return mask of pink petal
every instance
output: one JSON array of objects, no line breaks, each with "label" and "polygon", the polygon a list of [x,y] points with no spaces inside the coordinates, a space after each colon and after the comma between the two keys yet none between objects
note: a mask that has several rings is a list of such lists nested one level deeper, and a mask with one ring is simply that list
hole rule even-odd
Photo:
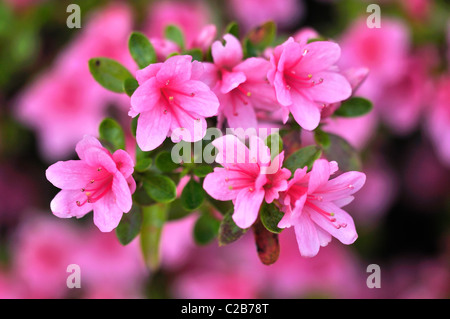
[{"label": "pink petal", "polygon": [[[326,103],[334,103],[342,101],[348,99],[352,93],[352,89],[349,83],[344,76],[338,73],[334,72],[320,72],[315,74],[314,74],[317,84],[312,87],[307,89],[305,94],[315,101]],[[321,83],[319,83],[317,79],[320,79]]]},{"label": "pink petal", "polygon": [[161,90],[157,83],[156,78],[151,78],[145,82],[140,86],[136,90],[131,97],[130,101],[133,114],[129,114],[130,116],[144,112],[149,111],[155,107],[160,101],[161,94]]},{"label": "pink petal", "polygon": [[223,37],[226,43],[223,46],[221,41],[215,41],[212,45],[211,52],[214,62],[217,66],[231,69],[239,63],[243,58],[243,53],[241,45],[238,39],[230,34],[225,34]]},{"label": "pink petal", "polygon": [[235,135],[230,135],[230,134],[216,139],[211,143],[218,149],[218,153],[215,159],[216,162],[226,167],[230,165],[226,164],[245,163],[249,163],[249,151],[246,145],[241,142]]},{"label": "pink petal", "polygon": [[296,237],[299,249],[301,255],[305,257],[312,257],[316,256],[319,251],[320,247],[320,243],[315,224],[311,221],[309,217],[302,214],[299,219],[294,226]]},{"label": "pink petal", "polygon": [[282,106],[288,106],[292,104],[293,102],[290,89],[288,91],[287,85],[284,78],[284,74],[281,72],[277,72],[276,71],[274,80],[273,85],[275,89],[277,100]]},{"label": "pink petal", "polygon": [[158,107],[147,112],[141,113],[141,114],[138,120],[136,136],[137,143],[143,151],[148,151],[152,150],[156,148],[163,143],[166,138],[170,128],[172,117],[170,112],[164,113],[163,109]]},{"label": "pink petal", "polygon": [[318,125],[320,121],[320,110],[315,102],[312,101],[296,91],[291,91],[292,101],[292,105],[289,106],[289,109],[297,123],[306,130],[314,130]]},{"label": "pink petal", "polygon": [[192,80],[186,82],[178,84],[176,88],[177,92],[172,91],[172,95],[174,96],[174,100],[184,109],[189,112],[197,114],[206,117],[216,116],[219,106],[219,102],[216,95],[214,94],[206,84],[200,81]]},{"label": "pink petal", "polygon": [[133,160],[127,152],[123,150],[119,149],[120,150],[115,151],[113,155],[113,159],[115,162],[117,167],[126,179],[127,178],[133,173],[134,169],[134,164]]},{"label": "pink petal", "polygon": [[317,188],[314,193],[319,195],[326,201],[333,201],[345,198],[355,193],[362,188],[364,184],[367,176],[363,173],[354,171],[344,173],[337,177],[333,179],[328,181]]},{"label": "pink petal", "polygon": [[221,93],[225,94],[238,87],[238,86],[246,81],[246,77],[244,73],[242,72],[229,72],[224,70],[223,72],[222,70],[222,79],[220,89]]},{"label": "pink petal", "polygon": [[304,48],[308,51],[307,52],[299,64],[296,70],[300,72],[312,73],[314,76],[314,73],[322,70],[326,70],[337,62],[340,58],[341,52],[339,45],[333,42],[327,41],[318,41],[307,44]]},{"label": "pink petal", "polygon": [[188,55],[177,55],[171,57],[164,62],[161,68],[156,75],[157,80],[160,84],[169,86],[189,80],[191,77],[192,62],[191,64],[192,57]]},{"label": "pink petal", "polygon": [[250,162],[255,163],[266,165],[270,164],[271,160],[271,157],[270,150],[262,139],[256,136],[251,136],[249,140]]},{"label": "pink petal", "polygon": [[252,58],[248,58],[233,68],[233,72],[242,72],[245,76],[247,81],[261,81],[266,80],[267,73],[271,67],[271,63],[267,60],[262,58],[250,57]]},{"label": "pink petal", "polygon": [[129,176],[126,180],[130,190],[130,193],[133,194],[135,192],[136,188],[136,183],[132,175],[130,176]]},{"label": "pink petal", "polygon": [[122,174],[116,173],[113,178],[112,189],[115,201],[117,205],[122,211],[126,213],[130,211],[132,206],[132,199],[129,185],[128,185],[127,181]]},{"label": "pink petal", "polygon": [[[332,203],[328,202],[315,202],[315,205],[321,209],[329,213],[334,213],[334,218],[336,218],[336,223],[331,223],[326,217],[319,213],[308,207],[305,207],[305,210],[308,210],[311,216],[311,218],[315,223],[340,241],[344,244],[348,245],[353,243],[358,237],[352,217],[349,214]],[[344,224],[345,226],[338,229],[335,226],[338,224]]]},{"label": "pink petal", "polygon": [[[230,175],[226,169],[222,168],[215,168],[213,173],[208,174],[205,178],[203,183],[203,187],[208,194],[212,197],[218,200],[224,201],[231,200],[236,198],[239,190],[234,189],[230,183],[228,182]],[[239,175],[236,172],[235,175]]]},{"label": "pink petal", "polygon": [[92,167],[85,162],[80,160],[72,160],[63,162],[61,161],[54,164],[49,167],[46,171],[46,178],[55,186],[61,189],[77,190],[80,191],[88,182],[96,172],[96,168]]},{"label": "pink petal", "polygon": [[151,64],[143,69],[139,70],[136,71],[136,78],[139,84],[140,85],[152,78],[156,77],[156,75],[161,68],[163,64],[164,63],[154,63],[156,64]]},{"label": "pink petal", "polygon": [[114,201],[114,196],[112,191],[93,204],[94,208],[94,224],[98,227],[100,231],[105,232],[109,232],[116,228],[120,222],[123,212],[119,207]]},{"label": "pink petal", "polygon": [[94,137],[89,135],[85,135],[81,141],[77,143],[76,148],[77,155],[78,155],[81,160],[85,159],[84,154],[86,150],[92,147],[97,147],[101,148],[103,147],[96,137]]},{"label": "pink petal", "polygon": [[313,167],[310,173],[308,192],[309,194],[313,194],[315,191],[317,189],[328,182],[330,175],[330,168],[329,164],[327,160],[319,159],[314,162]]},{"label": "pink petal", "polygon": [[247,188],[239,192],[235,202],[234,212],[232,217],[237,226],[244,229],[250,227],[256,220],[262,203],[264,198],[264,190],[255,190],[251,191]]},{"label": "pink petal", "polygon": [[189,142],[195,142],[200,140],[204,137],[206,133],[207,125],[205,118],[201,117],[194,113],[190,113],[182,108],[178,107],[172,109],[172,122],[171,127],[172,133],[171,137],[173,142],[178,142],[182,140]]},{"label": "pink petal", "polygon": [[80,206],[77,205],[77,201],[83,204],[87,199],[86,195],[80,190],[62,190],[57,194],[51,202],[50,205],[51,210],[54,215],[60,218],[69,218],[74,217],[81,218],[93,209],[92,204],[86,202],[84,205]]},{"label": "pink petal", "polygon": [[228,127],[235,129],[240,128],[245,130],[249,128],[253,128],[257,127],[257,119],[255,111],[250,103],[244,104],[244,101],[237,96],[241,92],[232,92],[225,95],[220,95],[220,102],[223,109],[224,116],[226,117],[228,123]]}]

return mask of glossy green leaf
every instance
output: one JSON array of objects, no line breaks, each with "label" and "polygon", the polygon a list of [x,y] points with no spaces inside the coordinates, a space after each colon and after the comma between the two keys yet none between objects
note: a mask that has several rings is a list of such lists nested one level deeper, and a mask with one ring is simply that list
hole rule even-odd
[{"label": "glossy green leaf", "polygon": [[180,197],[181,203],[183,207],[187,210],[192,211],[200,207],[203,202],[205,198],[205,192],[200,184],[192,178],[188,182],[184,187]]},{"label": "glossy green leaf", "polygon": [[278,228],[278,224],[284,215],[273,203],[271,204],[264,203],[261,208],[260,213],[260,218],[262,223],[266,229],[273,233],[280,233],[284,229]]},{"label": "glossy green leaf", "polygon": [[280,247],[279,243],[278,234],[270,232],[266,229],[262,223],[258,219],[252,227],[254,234],[255,241],[257,249],[258,256],[262,263],[266,265],[271,265],[277,261],[280,253]]},{"label": "glossy green leaf", "polygon": [[127,95],[131,97],[135,91],[139,86],[139,85],[136,79],[134,78],[127,78],[123,83],[123,87],[124,91]]},{"label": "glossy green leaf", "polygon": [[137,205],[133,205],[131,211],[123,215],[121,220],[115,231],[120,243],[123,245],[128,245],[140,232],[142,224],[142,213],[141,208]]},{"label": "glossy green leaf", "polygon": [[310,170],[314,162],[321,156],[322,152],[318,147],[312,145],[300,149],[295,152],[288,157],[284,162],[284,167],[288,168],[293,174],[299,168],[304,168],[306,165]]},{"label": "glossy green leaf", "polygon": [[141,69],[142,69],[153,63],[157,62],[156,52],[153,46],[145,35],[139,32],[133,32],[130,36],[128,43],[129,50],[132,57],[139,67]]},{"label": "glossy green leaf", "polygon": [[151,198],[158,202],[163,203],[167,203],[173,201],[176,197],[176,186],[174,182],[169,178],[165,176],[159,175],[151,175],[145,177],[144,183],[143,185],[145,190],[149,196]]},{"label": "glossy green leaf", "polygon": [[163,172],[168,173],[166,172],[171,172],[176,169],[180,167],[180,165],[174,162],[172,159],[171,153],[168,151],[161,151],[157,156],[155,160],[155,164],[157,168]]},{"label": "glossy green leaf", "polygon": [[124,81],[129,78],[133,77],[132,75],[123,65],[116,61],[108,58],[98,57],[100,58],[94,58],[89,60],[89,68],[92,75],[97,82],[105,88],[111,91],[118,93],[124,93]]},{"label": "glossy green leaf", "polygon": [[209,214],[202,214],[198,219],[194,225],[193,234],[195,242],[200,245],[205,245],[211,242],[217,236],[220,224],[220,222]]},{"label": "glossy green leaf", "polygon": [[354,171],[352,170],[361,171],[361,163],[358,152],[344,139],[336,135],[329,133],[330,142],[330,146],[323,151],[326,158],[330,161],[335,161],[339,164],[339,169],[343,171]]},{"label": "glossy green leaf", "polygon": [[201,178],[202,178],[209,174],[213,172],[213,167],[208,165],[201,165],[197,166],[192,170],[193,174]]},{"label": "glossy green leaf", "polygon": [[99,127],[99,133],[100,139],[104,140],[114,148],[114,150],[121,149],[125,149],[125,138],[124,133],[122,128],[118,122],[111,118],[105,118],[101,123]]},{"label": "glossy green leaf", "polygon": [[174,25],[168,25],[165,30],[164,34],[166,39],[170,40],[176,43],[181,49],[185,49],[185,41],[184,36],[182,31],[178,26]]},{"label": "glossy green leaf", "polygon": [[334,112],[334,115],[345,117],[356,117],[364,115],[370,112],[373,107],[372,102],[364,98],[360,97],[353,97],[343,102],[342,102],[341,106]]},{"label": "glossy green leaf", "polygon": [[230,34],[237,38],[238,40],[240,37],[240,30],[239,26],[236,22],[232,21],[234,22],[230,22],[227,26],[224,33],[226,34]]}]

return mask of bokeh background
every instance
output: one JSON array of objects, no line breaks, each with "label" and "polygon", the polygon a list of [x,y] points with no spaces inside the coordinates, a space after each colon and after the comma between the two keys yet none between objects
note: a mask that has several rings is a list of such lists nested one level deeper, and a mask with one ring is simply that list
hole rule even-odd
[{"label": "bokeh background", "polygon": [[[0,298],[450,298],[450,2],[443,0],[328,1],[286,0],[132,1],[0,0]],[[292,229],[281,233],[281,257],[275,265],[265,266],[259,262],[250,231],[238,242],[219,248],[216,241],[201,247],[191,238],[195,215],[169,222],[164,228],[161,246],[162,268],[151,273],[145,267],[136,241],[125,247],[120,245],[114,233],[102,234],[92,223],[92,213],[81,219],[61,220],[50,214],[49,203],[57,191],[45,178],[45,169],[55,161],[75,158],[74,145],[85,134],[97,134],[98,123],[106,116],[112,116],[128,126],[128,97],[106,91],[91,78],[87,62],[91,57],[104,56],[118,60],[131,70],[137,69],[126,48],[130,31],[139,30],[148,35],[158,52],[170,52],[174,47],[162,38],[166,24],[178,24],[184,32],[188,43],[193,43],[206,25],[214,23],[220,35],[229,21],[239,21],[242,33],[270,19],[277,23],[281,40],[305,27],[314,28],[323,36],[338,42],[342,49],[341,68],[368,67],[371,74],[355,94],[373,100],[374,110],[368,115],[353,119],[330,119],[324,130],[343,136],[362,154],[363,169],[367,176],[367,183],[347,210],[355,219],[359,237],[353,246],[343,246],[335,240],[312,259],[301,258]],[[370,29],[366,27],[367,7],[371,2],[381,6],[381,29]],[[68,29],[66,6],[75,2],[81,6],[81,29]],[[68,264],[78,264],[81,268],[81,289],[68,289],[66,284]],[[372,263],[381,267],[381,288],[369,289],[366,284],[367,268]]]}]

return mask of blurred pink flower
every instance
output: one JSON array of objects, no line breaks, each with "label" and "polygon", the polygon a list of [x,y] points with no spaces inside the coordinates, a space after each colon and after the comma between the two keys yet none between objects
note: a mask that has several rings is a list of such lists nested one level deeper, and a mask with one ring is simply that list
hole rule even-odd
[{"label": "blurred pink flower", "polygon": [[86,136],[75,147],[80,160],[60,161],[50,166],[46,172],[47,179],[55,186],[62,189],[51,202],[51,209],[54,215],[61,218],[82,217],[92,210],[94,211],[94,224],[103,232],[108,232],[116,228],[120,221],[123,213],[129,212],[132,206],[131,195],[134,191],[136,186],[132,176],[134,164],[130,156],[123,150],[118,150],[112,154],[100,144],[95,137]]},{"label": "blurred pink flower", "polygon": [[281,168],[284,158],[284,152],[280,153],[272,161],[269,148],[265,145],[263,140],[255,136],[250,137],[250,149],[235,136],[231,135],[227,135],[214,140],[213,144],[219,151],[216,157],[215,161],[223,166],[215,168],[213,173],[208,174],[205,178],[203,185],[206,192],[215,199],[224,201],[233,200],[234,206],[234,212],[232,218],[238,226],[245,229],[251,226],[257,218],[260,207],[264,200],[268,203],[270,203],[279,198],[279,192],[287,189],[287,180],[291,174],[289,170]]},{"label": "blurred pink flower", "polygon": [[190,48],[192,47],[205,26],[211,22],[211,19],[209,9],[204,2],[196,1],[159,1],[161,2],[156,2],[150,6],[149,14],[147,18],[147,23],[144,27],[145,33],[151,38],[155,38],[160,39],[164,38],[164,30],[169,25],[177,25],[183,31],[185,38],[187,47]]},{"label": "blurred pink flower", "polygon": [[299,23],[304,13],[303,1],[295,0],[280,0],[276,1],[266,0],[231,0],[226,2],[231,12],[232,18],[237,20],[243,29],[245,31],[258,26],[270,20],[274,21],[280,28],[287,28]]},{"label": "blurred pink flower", "polygon": [[427,110],[428,116],[425,124],[427,132],[433,143],[437,155],[444,165],[450,166],[450,75],[446,75],[439,80],[436,86],[436,91],[433,100],[429,109]]},{"label": "blurred pink flower", "polygon": [[352,217],[340,208],[350,203],[355,198],[351,196],[365,184],[366,175],[355,171],[347,172],[329,181],[329,177],[338,170],[337,163],[320,159],[315,161],[311,172],[307,173],[307,168],[297,169],[293,177],[289,182],[287,190],[281,194],[280,201],[285,214],[277,227],[283,228],[294,227],[301,256],[310,257],[317,255],[321,246],[326,246],[331,240],[331,235],[346,245],[352,244],[358,237]]},{"label": "blurred pink flower", "polygon": [[214,64],[207,64],[207,72],[205,72],[207,79],[203,79],[206,83],[210,83],[220,102],[218,125],[220,127],[225,117],[230,128],[256,128],[258,124],[257,121],[256,110],[260,110],[273,111],[277,106],[274,89],[267,81],[267,73],[270,67],[270,63],[266,60],[262,58],[250,58],[243,61],[243,51],[239,40],[230,34],[224,35],[225,45],[220,41],[214,42],[211,49]]},{"label": "blurred pink flower", "polygon": [[340,48],[336,43],[324,41],[313,42],[305,45],[294,41],[291,37],[284,43],[276,47],[270,59],[272,66],[268,73],[268,79],[275,89],[278,102],[282,105],[285,111],[284,122],[287,122],[289,111],[303,129],[312,130],[316,128],[320,121],[320,113],[325,104],[335,103],[347,99],[351,94],[351,88],[344,76],[332,69],[340,56]]},{"label": "blurred pink flower", "polygon": [[124,4],[115,4],[93,15],[72,42],[58,56],[52,66],[33,82],[19,95],[16,113],[18,118],[37,132],[42,156],[49,160],[66,157],[72,152],[74,146],[85,134],[96,135],[98,126],[106,114],[106,109],[111,101],[125,109],[128,108],[129,100],[125,95],[119,95],[108,91],[96,83],[89,71],[88,60],[94,57],[103,56],[118,60],[130,68],[135,67],[127,50],[127,40],[132,28],[131,10]]},{"label": "blurred pink flower", "polygon": [[409,35],[408,30],[402,22],[388,18],[382,19],[382,28],[369,28],[366,23],[366,20],[362,18],[353,22],[349,29],[343,34],[339,42],[342,50],[341,58],[338,64],[343,70],[356,67],[364,67],[369,69],[369,75],[367,79],[358,92],[367,98],[372,99],[383,93],[384,87],[396,81],[404,74],[409,48]]},{"label": "blurred pink flower", "polygon": [[[140,114],[138,121],[136,136],[139,147],[146,152],[160,146],[170,133],[179,134],[183,140],[195,142],[203,138],[207,126],[205,118],[216,115],[219,103],[215,95],[206,84],[198,80],[203,72],[203,64],[197,61],[191,62],[192,57],[187,55],[171,57],[163,63],[152,64],[144,69],[137,71],[137,79],[140,85],[131,98],[131,108],[129,115],[134,117]],[[185,129],[188,134],[181,134]]]},{"label": "blurred pink flower", "polygon": [[[102,295],[108,298],[120,298],[121,296],[131,298],[138,295],[142,282],[148,274],[142,256],[138,238],[126,246],[121,245],[118,240],[115,233],[101,233],[90,227],[84,234],[83,238],[88,245],[80,247],[77,257],[77,264],[81,267],[83,284],[88,296],[98,298]],[[112,291],[108,292],[105,288],[109,287]]]},{"label": "blurred pink flower", "polygon": [[25,289],[26,298],[60,298],[67,294],[69,290],[65,281],[69,275],[67,272],[67,267],[72,264],[77,264],[77,258],[79,237],[77,231],[70,225],[60,220],[56,220],[45,218],[34,218],[23,224],[21,226],[17,234],[12,248],[13,254],[12,266],[16,275],[15,283],[22,281]]}]

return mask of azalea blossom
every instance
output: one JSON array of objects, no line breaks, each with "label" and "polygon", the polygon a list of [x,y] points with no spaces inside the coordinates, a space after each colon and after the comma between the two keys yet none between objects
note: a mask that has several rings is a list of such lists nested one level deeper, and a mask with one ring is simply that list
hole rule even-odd
[{"label": "azalea blossom", "polygon": [[245,228],[250,227],[257,219],[259,210],[263,201],[270,203],[279,198],[279,192],[287,189],[287,180],[291,174],[289,170],[281,168],[284,158],[284,152],[279,153],[272,161],[269,149],[260,138],[254,136],[250,137],[250,149],[235,136],[229,134],[214,140],[213,144],[219,151],[216,157],[216,162],[224,166],[215,168],[213,173],[208,174],[205,178],[203,186],[207,193],[215,199],[223,201],[233,200],[234,206],[234,212],[232,217],[238,227]]},{"label": "azalea blossom", "polygon": [[285,214],[277,226],[281,228],[294,227],[301,256],[312,257],[316,255],[321,247],[326,246],[331,240],[332,235],[344,244],[351,244],[357,239],[357,235],[352,217],[340,208],[350,203],[354,199],[352,195],[364,185],[366,177],[364,173],[353,171],[345,173],[329,181],[330,176],[338,170],[337,162],[319,159],[315,161],[311,172],[307,173],[307,167],[295,171],[294,176],[289,182],[287,190],[281,194],[280,203]]},{"label": "azalea blossom", "polygon": [[350,85],[344,76],[335,71],[335,64],[340,56],[340,48],[338,44],[327,41],[318,41],[307,44],[297,42],[291,37],[285,42],[275,48],[270,58],[271,68],[268,73],[268,79],[275,89],[277,100],[284,108],[284,123],[288,120],[289,111],[301,127],[307,130],[313,130],[318,126],[321,116],[321,110],[325,105],[342,101],[350,97],[352,90]]},{"label": "azalea blossom", "polygon": [[136,185],[132,175],[134,168],[134,163],[130,156],[124,150],[118,150],[112,154],[95,138],[90,136],[86,136],[76,145],[76,151],[81,160],[60,161],[50,166],[46,172],[47,179],[55,186],[62,189],[55,197],[50,204],[51,210],[55,216],[62,218],[76,217],[81,218],[89,212],[94,210],[94,224],[103,232],[108,232],[116,228],[120,221],[123,213],[130,212],[132,205],[131,194],[135,191]]},{"label": "azalea blossom", "polygon": [[249,58],[243,61],[243,51],[239,40],[229,33],[223,36],[225,44],[220,41],[214,42],[211,48],[211,53],[215,64],[207,64],[204,81],[214,88],[213,90],[219,99],[220,103],[218,122],[220,127],[225,117],[230,128],[253,128],[257,127],[257,121],[256,110],[274,111],[278,106],[273,88],[267,80],[267,73],[270,68],[270,62],[263,58]]},{"label": "azalea blossom", "polygon": [[[206,132],[206,122],[205,117],[210,117],[217,114],[219,103],[216,96],[205,83],[198,80],[203,72],[203,65],[199,62],[191,62],[192,57],[188,55],[172,56],[163,63],[152,64],[141,70],[137,71],[136,77],[140,85],[131,98],[131,108],[129,115],[134,117],[140,114],[137,126],[136,139],[140,148],[145,151],[150,151],[161,145],[170,132],[180,132],[182,140],[193,142],[201,140]],[[182,134],[185,129],[188,134]]]}]

